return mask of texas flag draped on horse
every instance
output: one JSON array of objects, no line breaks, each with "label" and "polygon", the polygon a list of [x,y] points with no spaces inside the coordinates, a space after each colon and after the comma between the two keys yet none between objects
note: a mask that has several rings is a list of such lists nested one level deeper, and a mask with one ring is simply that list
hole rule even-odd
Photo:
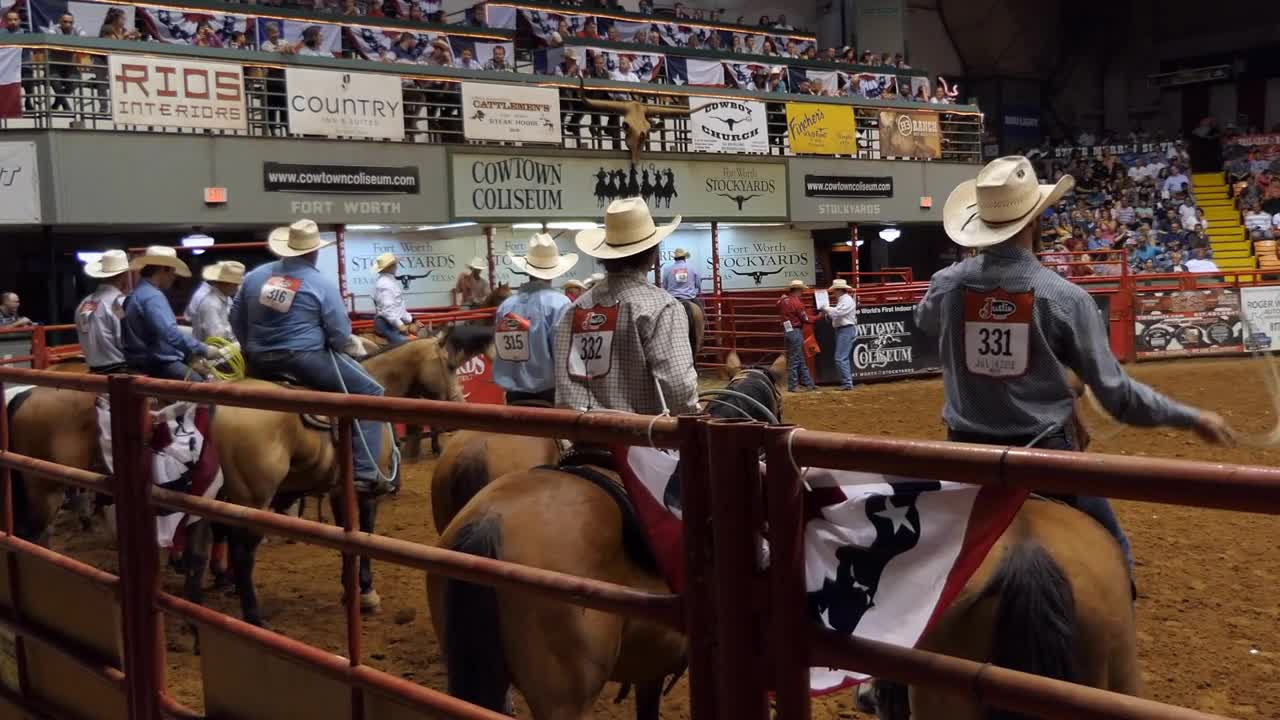
[{"label": "texas flag draped on horse", "polygon": [[[937,617],[952,603],[1029,495],[1026,491],[984,488],[963,484],[814,468],[806,471],[804,554],[809,616],[817,623],[841,633],[906,646],[914,646]],[[663,574],[674,591],[682,591],[684,577],[678,456],[645,447],[615,448],[620,474]],[[814,693],[829,692],[858,683],[866,677],[850,671],[812,668],[811,688]]]}]

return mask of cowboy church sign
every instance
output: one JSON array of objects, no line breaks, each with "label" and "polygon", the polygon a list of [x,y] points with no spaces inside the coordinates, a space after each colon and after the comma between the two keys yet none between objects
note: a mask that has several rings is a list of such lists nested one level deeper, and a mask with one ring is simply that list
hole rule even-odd
[{"label": "cowboy church sign", "polygon": [[681,215],[687,220],[786,220],[788,208],[786,165],[781,163],[752,163],[647,159],[633,165],[627,159],[466,153],[450,153],[454,219],[463,220],[515,221],[563,218],[586,219],[600,217],[612,199],[643,196],[657,218]]}]

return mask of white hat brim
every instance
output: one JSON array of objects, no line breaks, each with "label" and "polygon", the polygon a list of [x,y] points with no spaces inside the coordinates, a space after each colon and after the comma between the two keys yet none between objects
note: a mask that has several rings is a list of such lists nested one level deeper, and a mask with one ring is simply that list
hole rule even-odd
[{"label": "white hat brim", "polygon": [[375,260],[372,269],[372,274],[380,274],[392,265],[399,263],[397,259],[385,264],[380,263]]},{"label": "white hat brim", "polygon": [[149,266],[172,267],[180,277],[189,278],[192,276],[189,266],[179,258],[166,256],[160,256],[145,255],[134,258],[130,263],[129,269],[137,271]]},{"label": "white hat brim", "polygon": [[552,280],[564,274],[573,268],[578,261],[579,257],[578,253],[569,253],[558,257],[556,265],[551,268],[540,268],[529,265],[527,258],[518,256],[508,252],[508,257],[513,265],[521,272],[536,278],[546,280]]},{"label": "white hat brim", "polygon": [[322,235],[318,239],[318,244],[313,248],[302,250],[295,249],[289,245],[290,227],[285,227],[273,229],[268,239],[268,249],[278,257],[297,257],[310,254],[330,245],[335,241],[325,239]]},{"label": "white hat brim", "polygon": [[100,261],[93,261],[86,264],[84,270],[85,274],[89,277],[97,279],[104,279],[113,278],[130,271],[129,266],[117,271],[104,271]]},{"label": "white hat brim", "polygon": [[1038,189],[1040,199],[1033,208],[1024,215],[1011,221],[999,223],[987,223],[979,217],[976,190],[976,179],[966,181],[957,186],[948,198],[943,210],[943,223],[946,234],[958,245],[969,248],[980,248],[993,246],[1013,238],[1031,222],[1037,220],[1046,208],[1058,202],[1062,196],[1074,188],[1073,176],[1066,175],[1054,185],[1039,184]]},{"label": "white hat brim", "polygon": [[221,275],[220,268],[217,264],[204,267],[201,274],[202,279],[209,282],[215,282],[239,285],[243,284],[243,278],[226,278]]},{"label": "white hat brim", "polygon": [[575,243],[579,250],[591,257],[599,259],[619,259],[629,257],[645,251],[659,244],[677,229],[682,220],[682,216],[676,216],[670,223],[656,226],[654,233],[650,237],[623,245],[608,245],[607,240],[607,228],[582,229],[575,237]]}]

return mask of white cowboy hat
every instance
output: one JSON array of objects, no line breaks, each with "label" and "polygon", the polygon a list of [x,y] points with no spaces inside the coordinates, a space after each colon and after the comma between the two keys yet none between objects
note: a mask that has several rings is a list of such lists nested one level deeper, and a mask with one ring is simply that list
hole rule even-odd
[{"label": "white cowboy hat", "polygon": [[393,253],[387,252],[378,256],[373,263],[372,270],[373,274],[379,274],[392,265],[397,263],[398,259]]},{"label": "white cowboy hat", "polygon": [[535,278],[551,280],[569,271],[577,263],[579,256],[575,252],[562,256],[555,241],[549,234],[539,233],[534,235],[529,244],[528,251],[524,257],[518,257],[508,250],[508,257],[517,269]]},{"label": "white cowboy hat", "polygon": [[1005,156],[992,161],[983,168],[975,179],[963,182],[952,191],[943,209],[943,228],[952,240],[963,247],[980,248],[999,244],[1015,236],[1030,223],[1038,219],[1045,208],[1058,202],[1060,198],[1074,187],[1074,178],[1066,174],[1054,185],[1039,184],[1032,164],[1024,156]]},{"label": "white cowboy hat", "polygon": [[679,260],[680,259],[686,259],[689,257],[689,253],[686,249],[682,248],[677,248],[673,254],[673,259]]},{"label": "white cowboy hat", "polygon": [[587,289],[589,289],[605,279],[604,273],[594,273],[588,277],[584,284]]},{"label": "white cowboy hat", "polygon": [[246,267],[238,261],[222,261],[205,267],[202,271],[202,279],[211,282],[217,282],[238,285],[242,285]]},{"label": "white cowboy hat", "polygon": [[309,219],[301,219],[286,227],[277,228],[272,231],[268,239],[268,246],[272,253],[283,258],[307,255],[331,244],[333,241],[322,238],[317,224]]},{"label": "white cowboy hat", "polygon": [[796,279],[789,282],[788,290],[792,290],[796,289],[803,290],[808,289],[808,287],[802,280]]},{"label": "white cowboy hat", "polygon": [[581,289],[586,289],[586,285],[581,281],[572,278],[565,281],[562,285],[562,289],[574,288],[575,287]]},{"label": "white cowboy hat", "polygon": [[682,218],[677,216],[668,224],[661,226],[655,225],[648,207],[642,198],[626,198],[612,201],[606,211],[604,228],[587,229],[578,233],[575,240],[577,247],[589,256],[601,259],[618,259],[632,256],[652,248],[677,229]]},{"label": "white cowboy hat", "polygon": [[853,291],[853,289],[844,278],[834,280],[828,291],[842,290],[849,292]]},{"label": "white cowboy hat", "polygon": [[132,270],[140,270],[149,266],[156,266],[173,268],[180,277],[191,278],[191,271],[185,262],[178,258],[174,248],[165,246],[148,246],[142,255],[134,258],[128,268]]},{"label": "white cowboy hat", "polygon": [[488,270],[488,263],[482,258],[477,256],[473,258],[467,267],[474,270],[483,271]]},{"label": "white cowboy hat", "polygon": [[89,277],[103,279],[116,277],[130,270],[130,263],[126,253],[122,250],[114,249],[106,251],[97,259],[86,263],[84,271]]}]

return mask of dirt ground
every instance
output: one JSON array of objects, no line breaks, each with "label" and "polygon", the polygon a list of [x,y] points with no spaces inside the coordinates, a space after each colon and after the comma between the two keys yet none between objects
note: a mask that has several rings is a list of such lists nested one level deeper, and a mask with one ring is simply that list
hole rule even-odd
[{"label": "dirt ground", "polygon": [[[1276,591],[1280,565],[1280,520],[1265,516],[1120,501],[1118,511],[1137,554],[1139,642],[1150,698],[1240,718],[1280,718],[1280,603]],[[273,538],[259,553],[257,581],[266,621],[279,632],[336,653],[344,653],[344,615],[340,606],[339,555]],[[824,392],[786,396],[785,419],[809,428],[915,438],[940,438],[941,381],[924,380],[865,386],[850,393]],[[430,687],[445,688],[444,668],[427,612],[421,573],[377,563],[377,585],[384,599],[383,610],[365,619],[364,646],[367,664]],[[1276,425],[1275,409],[1262,381],[1263,361],[1230,359],[1170,362],[1137,366],[1133,375],[1184,401],[1216,410],[1246,432],[1259,433]],[[1095,451],[1115,453],[1271,465],[1280,460],[1280,450],[1206,448],[1189,434],[1175,431],[1120,428],[1109,421],[1094,421]],[[382,505],[378,531],[391,536],[423,543],[435,542],[428,493],[432,462],[410,466],[401,497]],[[194,708],[203,707],[199,659],[191,654],[191,640],[172,621],[169,625],[169,691],[176,698]],[[54,546],[100,567],[115,570],[115,553],[100,538],[73,534],[64,521]],[[848,692],[816,702],[815,718],[855,717]],[[688,718],[687,690],[683,682],[663,703],[663,718]],[[597,706],[597,718],[632,717],[632,704],[612,705],[612,686]],[[208,602],[217,609],[238,616],[238,602],[223,592],[214,592]],[[167,590],[180,593],[179,578],[166,573]]]}]

